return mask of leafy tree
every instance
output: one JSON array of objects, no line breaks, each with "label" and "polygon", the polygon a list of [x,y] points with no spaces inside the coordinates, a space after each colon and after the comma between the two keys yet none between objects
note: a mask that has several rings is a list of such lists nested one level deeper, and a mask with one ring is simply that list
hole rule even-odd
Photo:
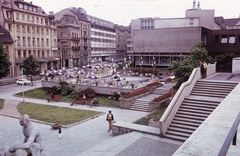
[{"label": "leafy tree", "polygon": [[11,64],[9,60],[9,56],[8,53],[4,52],[3,44],[0,42],[0,79],[7,76],[9,74],[10,70],[10,66]]},{"label": "leafy tree", "polygon": [[189,55],[180,57],[180,61],[173,61],[172,65],[168,68],[173,71],[177,79],[178,78],[179,78],[178,85],[180,85],[184,82],[187,81],[191,74],[194,68],[199,67],[199,61],[202,61],[211,62],[212,59],[209,55],[208,57],[208,52],[203,46],[202,42],[200,41],[199,41],[191,48],[189,52],[190,52]]},{"label": "leafy tree", "polygon": [[231,72],[232,70],[232,59],[235,57],[234,54],[228,53],[225,54],[216,56],[214,59],[214,62],[217,62],[216,68],[217,72]]},{"label": "leafy tree", "polygon": [[23,63],[24,73],[25,75],[29,75],[31,79],[31,83],[33,86],[32,76],[35,76],[40,74],[39,64],[37,60],[32,57],[34,56],[30,55]]}]

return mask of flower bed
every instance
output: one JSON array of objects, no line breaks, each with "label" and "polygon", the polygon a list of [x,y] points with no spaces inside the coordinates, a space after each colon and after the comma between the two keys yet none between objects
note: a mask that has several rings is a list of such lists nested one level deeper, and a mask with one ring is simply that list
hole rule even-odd
[{"label": "flower bed", "polygon": [[171,91],[170,91],[166,93],[155,98],[154,98],[153,102],[159,102],[171,96]]},{"label": "flower bed", "polygon": [[136,90],[130,93],[123,95],[123,98],[129,98],[145,93],[149,91],[149,89],[147,88],[143,88]]},{"label": "flower bed", "polygon": [[150,87],[159,85],[161,83],[154,81],[156,82],[152,82],[146,85],[146,87]]}]

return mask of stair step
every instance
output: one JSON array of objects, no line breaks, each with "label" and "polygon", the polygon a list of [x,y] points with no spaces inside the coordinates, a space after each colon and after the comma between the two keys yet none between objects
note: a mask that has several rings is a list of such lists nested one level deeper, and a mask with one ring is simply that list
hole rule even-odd
[{"label": "stair step", "polygon": [[[201,94],[201,96],[205,96],[214,97],[225,98],[226,96],[227,95],[223,96],[225,95],[220,95],[210,94],[212,95],[208,94]],[[200,94],[196,93],[192,93],[189,95],[195,95],[200,96]]]},{"label": "stair step", "polygon": [[200,104],[188,103],[184,103],[180,106],[194,107],[198,108],[202,108],[213,109],[213,110],[219,105],[209,105],[205,104],[207,105]]},{"label": "stair step", "polygon": [[178,141],[182,141],[182,142],[186,141],[188,137],[185,137],[177,136],[169,134],[165,134],[164,137],[171,139],[177,140]]},{"label": "stair step", "polygon": [[177,121],[175,120],[182,122],[187,122],[195,124],[200,124],[205,120],[200,119],[202,120],[196,119],[191,118],[191,119],[183,117],[175,116],[173,120]]},{"label": "stair step", "polygon": [[203,121],[207,118],[205,117],[194,116],[183,114],[178,114],[178,113],[174,116],[179,117],[180,117],[188,119],[194,119],[198,120]]},{"label": "stair step", "polygon": [[168,131],[172,131],[184,133],[192,135],[191,134],[197,129],[191,130],[182,128],[172,127],[170,124],[170,128],[169,126]]},{"label": "stair step", "polygon": [[196,122],[191,122],[188,120],[183,121],[179,120],[178,121],[175,117],[172,122],[172,123],[176,124],[189,125],[187,126],[199,127],[200,126],[202,122],[198,122],[200,121]]},{"label": "stair step", "polygon": [[173,131],[171,130],[167,130],[166,134],[170,134],[183,137],[187,137],[188,138],[191,134],[180,132]]},{"label": "stair step", "polygon": [[207,110],[203,111],[205,110],[190,109],[183,108],[179,108],[179,111],[189,112],[199,114],[203,114],[210,115],[212,111],[205,111]]},{"label": "stair step", "polygon": [[198,107],[208,107],[206,106],[213,107],[217,107],[220,103],[207,102],[207,101],[202,102],[198,101],[200,102],[192,101],[185,101],[185,99],[182,103],[182,105],[189,105],[190,107],[190,105]]},{"label": "stair step", "polygon": [[171,123],[169,129],[170,127],[173,128],[177,128],[191,131],[195,131],[198,127],[196,127],[184,125],[173,123]]},{"label": "stair step", "polygon": [[149,110],[147,109],[142,109],[130,108],[130,110],[141,111],[145,112],[149,112]]},{"label": "stair step", "polygon": [[196,117],[203,117],[207,118],[209,116],[205,114],[195,113],[189,112],[185,112],[180,110],[176,113],[178,114],[189,115],[192,117],[194,116],[194,117],[198,116]]},{"label": "stair step", "polygon": [[212,112],[215,108],[206,108],[197,106],[185,105],[181,105],[180,108],[188,109],[192,109],[193,111],[193,109],[198,110],[200,110]]}]

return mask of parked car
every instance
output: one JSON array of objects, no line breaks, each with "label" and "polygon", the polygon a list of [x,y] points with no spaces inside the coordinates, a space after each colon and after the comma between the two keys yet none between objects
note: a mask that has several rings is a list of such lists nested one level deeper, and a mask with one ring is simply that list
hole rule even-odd
[{"label": "parked car", "polygon": [[26,79],[19,79],[15,82],[19,85],[30,85],[31,83],[32,82]]}]

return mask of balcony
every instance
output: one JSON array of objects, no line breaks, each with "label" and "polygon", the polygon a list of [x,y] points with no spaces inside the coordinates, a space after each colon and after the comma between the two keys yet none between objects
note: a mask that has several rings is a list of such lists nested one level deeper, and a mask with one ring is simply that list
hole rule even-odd
[{"label": "balcony", "polygon": [[75,50],[80,50],[80,46],[72,46],[72,49]]},{"label": "balcony", "polygon": [[80,38],[78,37],[72,37],[71,40],[78,41],[80,41]]}]

